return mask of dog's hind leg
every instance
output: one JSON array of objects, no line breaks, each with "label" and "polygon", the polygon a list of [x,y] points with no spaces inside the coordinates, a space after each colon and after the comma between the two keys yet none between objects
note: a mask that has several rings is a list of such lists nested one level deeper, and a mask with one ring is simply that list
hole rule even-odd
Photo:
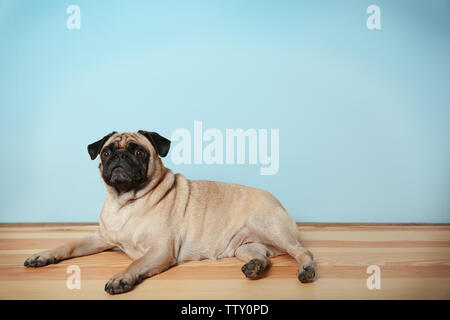
[{"label": "dog's hind leg", "polygon": [[269,253],[269,249],[264,245],[260,243],[247,243],[238,247],[235,252],[235,255],[237,258],[246,262],[241,269],[245,276],[250,279],[256,279],[261,277],[262,273],[266,268],[270,266],[270,261],[268,257]]},{"label": "dog's hind leg", "polygon": [[300,237],[297,225],[291,217],[282,208],[278,208],[269,215],[265,215],[265,219],[260,218],[258,215],[253,215],[249,217],[247,225],[248,228],[257,235],[261,242],[275,247],[290,255],[296,260],[299,265],[297,276],[302,283],[312,282],[315,277],[315,269],[312,252],[302,247],[300,243]]},{"label": "dog's hind leg", "polygon": [[303,283],[307,283],[313,281],[315,277],[315,267],[312,253],[308,250],[302,247],[299,241],[293,237],[288,236],[284,237],[273,237],[270,242],[275,246],[283,249],[291,256],[296,260],[299,265],[299,268],[297,274],[298,280]]},{"label": "dog's hind leg", "polygon": [[294,244],[289,244],[286,249],[287,253],[293,257],[299,264],[300,266],[297,273],[297,276],[300,282],[305,283],[312,282],[315,277],[315,268],[314,264],[313,257],[310,251],[302,247],[299,242]]}]

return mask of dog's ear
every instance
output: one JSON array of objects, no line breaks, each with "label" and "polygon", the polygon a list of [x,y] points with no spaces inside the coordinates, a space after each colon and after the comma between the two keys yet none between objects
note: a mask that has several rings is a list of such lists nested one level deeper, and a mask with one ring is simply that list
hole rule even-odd
[{"label": "dog's ear", "polygon": [[94,160],[100,152],[105,142],[114,134],[118,132],[114,131],[105,136],[101,139],[89,145],[88,144],[87,150],[88,148],[88,152],[91,158],[91,160]]},{"label": "dog's ear", "polygon": [[137,132],[145,136],[152,144],[156,150],[159,156],[164,157],[166,156],[170,148],[170,145],[171,141],[159,135],[158,133],[154,132],[150,132],[142,130],[140,130]]}]

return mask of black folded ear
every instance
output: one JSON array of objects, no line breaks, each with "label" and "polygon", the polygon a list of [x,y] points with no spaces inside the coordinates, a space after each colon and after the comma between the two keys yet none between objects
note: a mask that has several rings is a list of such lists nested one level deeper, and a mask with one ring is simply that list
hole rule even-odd
[{"label": "black folded ear", "polygon": [[88,148],[88,152],[91,158],[91,160],[94,160],[100,152],[105,142],[114,134],[118,132],[114,131],[105,136],[101,139],[89,145],[88,144],[87,150]]},{"label": "black folded ear", "polygon": [[159,156],[164,157],[166,156],[170,148],[170,145],[171,141],[161,136],[157,133],[155,132],[150,132],[142,130],[140,130],[137,132],[145,136],[152,144],[156,150]]}]

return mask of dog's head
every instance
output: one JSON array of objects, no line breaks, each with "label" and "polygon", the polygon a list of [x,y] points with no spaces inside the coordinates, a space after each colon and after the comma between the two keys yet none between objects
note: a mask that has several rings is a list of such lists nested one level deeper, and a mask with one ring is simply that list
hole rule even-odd
[{"label": "dog's head", "polygon": [[99,167],[102,177],[106,184],[117,189],[120,193],[127,192],[134,189],[138,189],[143,185],[147,183],[158,164],[161,165],[160,157],[165,157],[169,151],[170,145],[170,141],[157,133],[140,130],[136,133],[123,132],[121,133],[113,132],[88,146],[88,152],[93,161],[100,153],[100,162]]}]

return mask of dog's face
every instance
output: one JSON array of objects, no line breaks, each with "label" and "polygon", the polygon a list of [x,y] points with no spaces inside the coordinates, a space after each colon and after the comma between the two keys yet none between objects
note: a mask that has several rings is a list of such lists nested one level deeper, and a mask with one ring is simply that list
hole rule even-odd
[{"label": "dog's face", "polygon": [[105,146],[100,153],[102,165],[102,177],[107,184],[115,187],[122,192],[137,188],[140,185],[146,181],[149,158],[150,153],[145,147],[134,142],[129,142],[125,145],[122,148],[117,141],[114,141]]},{"label": "dog's face", "polygon": [[156,160],[158,156],[164,157],[168,153],[170,146],[170,141],[154,132],[140,131],[136,133],[122,133],[112,132],[101,139],[89,145],[88,150],[92,160],[100,153],[100,162],[99,167],[102,177],[106,184],[117,189],[121,193],[136,189],[145,184],[151,175],[151,162]]}]

